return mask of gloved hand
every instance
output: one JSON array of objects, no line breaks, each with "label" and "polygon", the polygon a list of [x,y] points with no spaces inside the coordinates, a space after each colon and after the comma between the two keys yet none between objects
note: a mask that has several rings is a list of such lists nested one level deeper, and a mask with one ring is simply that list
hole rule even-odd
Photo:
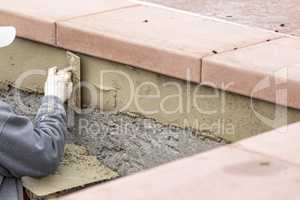
[{"label": "gloved hand", "polygon": [[45,83],[45,89],[44,87],[45,96],[56,96],[63,102],[64,102],[70,98],[72,93],[73,84],[71,80],[71,72],[69,71],[62,70],[58,71],[56,66],[48,70],[48,75],[47,80]]},{"label": "gloved hand", "polygon": [[0,26],[0,48],[3,47],[10,45],[14,40],[16,35],[16,29],[13,27],[6,27]]}]

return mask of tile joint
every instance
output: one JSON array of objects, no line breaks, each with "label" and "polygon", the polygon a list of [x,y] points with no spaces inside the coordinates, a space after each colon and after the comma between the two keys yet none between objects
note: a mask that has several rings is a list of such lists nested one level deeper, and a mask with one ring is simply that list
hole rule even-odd
[{"label": "tile joint", "polygon": [[206,55],[201,58],[201,62],[200,73],[201,71],[200,78],[200,83],[202,83],[203,77],[203,68],[202,64],[204,60],[205,59],[211,57],[211,56],[220,55],[227,53],[233,52],[235,51],[239,51],[240,49],[244,49],[250,47],[256,46],[258,45],[267,43],[289,37],[288,35],[280,35],[280,36],[272,38],[273,39],[267,39],[263,41],[261,41],[247,45],[240,47],[235,48],[237,49],[232,49],[226,50],[219,52],[216,54],[210,54]]},{"label": "tile joint", "polygon": [[235,49],[230,49],[218,52],[216,53],[218,54],[208,54],[202,57],[201,59],[204,59],[215,55],[219,55],[232,52],[237,51],[241,49],[244,49],[250,47],[256,46],[262,44],[268,43],[274,41],[290,37],[287,35],[283,35],[269,39],[263,40],[264,41],[259,41],[255,43],[249,44],[244,46],[233,48]]}]

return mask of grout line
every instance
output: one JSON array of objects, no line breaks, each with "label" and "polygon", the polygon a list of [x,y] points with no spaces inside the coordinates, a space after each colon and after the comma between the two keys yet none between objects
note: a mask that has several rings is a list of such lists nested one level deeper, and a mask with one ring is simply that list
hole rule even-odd
[{"label": "grout line", "polygon": [[[154,3],[145,2],[140,0],[131,0],[129,1],[133,2],[137,4],[122,7],[104,11],[92,13],[84,15],[58,20],[54,23],[55,25],[55,45],[58,46],[58,32],[57,23],[67,21],[78,18],[90,16],[98,14],[106,13],[124,9],[141,6],[143,5],[148,6],[159,8],[179,13],[196,17],[200,17],[210,19],[221,22],[240,26],[254,28],[266,31],[268,31],[273,32],[270,30],[268,30],[260,28],[236,23],[221,19],[202,15],[195,13],[165,6]],[[284,38],[291,36],[287,34],[278,33],[278,37],[273,38],[268,40],[262,41],[240,47],[236,49],[230,49],[219,52],[218,53],[217,55],[227,53],[241,49],[265,43]],[[200,58],[200,74],[199,83],[202,83],[203,77],[203,59],[207,58],[208,57],[216,55],[214,54],[208,54]]]},{"label": "grout line", "polygon": [[58,32],[57,28],[58,30],[57,24],[58,23],[54,22],[54,38],[55,36],[54,40],[54,44],[57,48],[58,44],[58,37],[57,39],[58,35]]},{"label": "grout line", "polygon": [[203,64],[203,60],[204,59],[200,58],[200,71],[199,84],[203,83],[202,82],[202,80],[203,68],[202,70]]},{"label": "grout line", "polygon": [[285,35],[277,37],[276,37],[269,39],[264,40],[262,41],[258,41],[254,43],[246,45],[239,47],[237,47],[233,49],[224,50],[216,53],[216,54],[209,53],[209,54],[203,56],[202,59],[212,56],[220,55],[223,54],[232,52],[237,51],[241,49],[247,48],[249,47],[256,46],[261,44],[265,44],[273,41],[279,40],[284,38],[288,38],[288,36],[283,36]]},{"label": "grout line", "polygon": [[232,49],[226,50],[219,52],[216,54],[209,54],[202,57],[201,58],[201,69],[200,67],[201,72],[200,83],[202,83],[203,77],[203,60],[212,56],[215,56],[224,54],[236,51],[240,51],[239,50],[251,47],[257,46],[261,44],[266,44],[273,41],[279,40],[284,38],[288,38],[290,36],[284,35],[283,35],[270,39],[262,41],[258,41],[258,42],[246,45],[241,47],[237,47],[236,49]]},{"label": "grout line", "polygon": [[[174,12],[191,16],[204,18],[214,20],[218,22],[220,22],[248,28],[254,28],[258,30],[268,31],[269,32],[274,32],[271,30],[265,29],[258,27],[251,26],[237,23],[218,18],[207,16],[192,12],[178,9],[162,5],[155,3],[146,2],[142,0],[129,0],[132,2],[146,6],[158,8]],[[250,44],[234,49],[225,50],[221,52],[218,52],[218,55],[245,48],[265,43],[284,38],[291,37],[289,34],[281,33],[274,33],[278,35],[279,36],[268,40],[256,42],[257,43]],[[203,59],[204,59],[210,56],[212,56],[215,54],[209,54],[200,58],[200,83],[202,83],[203,77]]]}]

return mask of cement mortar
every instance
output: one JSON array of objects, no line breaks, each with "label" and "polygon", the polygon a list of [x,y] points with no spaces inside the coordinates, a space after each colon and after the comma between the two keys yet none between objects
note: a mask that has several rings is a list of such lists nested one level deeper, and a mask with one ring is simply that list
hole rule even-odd
[{"label": "cement mortar", "polygon": [[[122,176],[137,172],[141,170],[151,168],[176,159],[185,157],[217,147],[226,143],[222,140],[217,141],[201,135],[201,133],[191,130],[165,126],[152,119],[145,118],[140,116],[131,116],[126,114],[105,112],[98,110],[94,110],[89,114],[78,115],[76,118],[76,126],[70,131],[66,137],[67,143],[73,143],[81,145],[87,148],[91,154],[96,156],[103,164],[118,172]],[[41,96],[33,93],[24,92],[20,92],[22,101],[25,108],[33,114],[26,114],[14,99],[15,88],[11,88],[8,90],[0,90],[0,100],[10,104],[17,114],[25,114],[34,120],[34,116],[40,104]]]},{"label": "cement mortar", "polygon": [[72,144],[67,144],[65,147],[64,159],[54,174],[48,176],[43,178],[39,178],[23,177],[22,180],[23,186],[26,188],[29,195],[33,197],[32,199],[51,199],[51,197],[56,197],[68,192],[77,190],[87,185],[98,183],[105,181],[111,180],[119,176],[118,174],[105,166],[94,156],[89,155],[89,153],[84,147]]},{"label": "cement mortar", "polygon": [[[172,124],[184,128],[192,128],[208,135],[213,136],[221,137],[229,141],[233,142],[271,130],[300,120],[300,114],[299,110],[277,105],[272,103],[209,87],[199,84],[191,83],[181,80],[157,74],[125,65],[80,54],[83,71],[82,78],[92,84],[97,86],[98,97],[96,105],[103,109],[137,113],[141,113],[162,123],[168,125]],[[90,102],[90,93],[83,89],[83,102]],[[114,88],[110,92],[101,88]],[[273,90],[274,96],[277,90]],[[149,111],[155,111],[150,114]]]}]

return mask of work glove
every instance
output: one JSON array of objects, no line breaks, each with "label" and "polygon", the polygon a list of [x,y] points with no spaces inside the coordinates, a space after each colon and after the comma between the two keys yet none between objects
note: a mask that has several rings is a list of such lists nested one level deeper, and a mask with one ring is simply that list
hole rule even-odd
[{"label": "work glove", "polygon": [[8,27],[0,26],[0,48],[3,47],[7,46],[11,44],[15,38],[16,33],[16,29],[13,27]]},{"label": "work glove", "polygon": [[48,70],[48,75],[47,79],[45,83],[45,89],[44,87],[45,96],[55,96],[59,98],[62,102],[64,102],[70,98],[72,93],[73,84],[71,80],[71,73],[70,71],[62,70],[57,70],[57,67],[53,67]]}]

